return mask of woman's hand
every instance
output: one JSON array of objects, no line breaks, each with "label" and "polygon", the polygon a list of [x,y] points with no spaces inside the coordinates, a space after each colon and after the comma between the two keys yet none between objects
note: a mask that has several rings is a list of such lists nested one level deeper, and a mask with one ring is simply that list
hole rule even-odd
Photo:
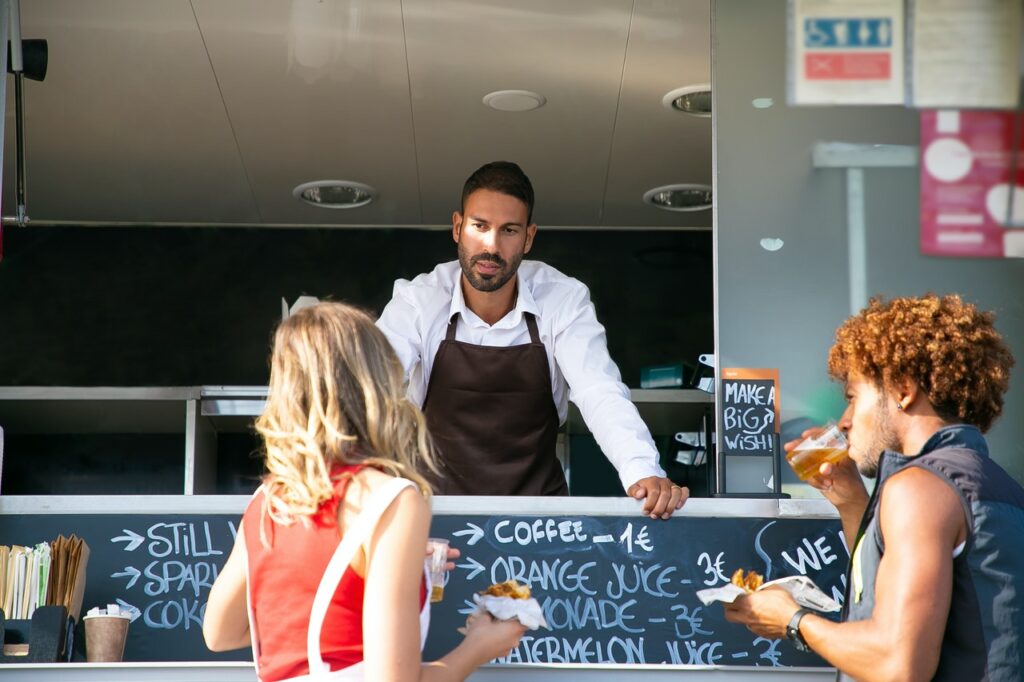
[{"label": "woman's hand", "polygon": [[[461,556],[461,553],[459,549],[449,546],[447,550],[447,558],[448,560],[445,566],[445,571],[453,571],[456,567],[453,561]],[[425,555],[428,559],[433,553],[428,540],[428,544],[425,550]]]},{"label": "woman's hand", "polygon": [[488,612],[471,614],[467,621],[464,645],[471,648],[478,656],[481,664],[496,658],[508,655],[511,650],[517,646],[526,629],[517,619],[504,621],[496,619]]}]

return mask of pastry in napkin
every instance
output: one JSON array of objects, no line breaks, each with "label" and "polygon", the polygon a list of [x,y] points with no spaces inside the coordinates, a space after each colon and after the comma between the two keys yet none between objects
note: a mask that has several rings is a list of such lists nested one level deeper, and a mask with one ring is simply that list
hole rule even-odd
[{"label": "pastry in napkin", "polygon": [[496,618],[502,620],[517,619],[528,629],[535,630],[542,626],[550,629],[545,619],[538,601],[532,597],[528,586],[518,584],[514,579],[505,582],[492,585],[482,592],[472,595],[479,612],[486,611]]}]

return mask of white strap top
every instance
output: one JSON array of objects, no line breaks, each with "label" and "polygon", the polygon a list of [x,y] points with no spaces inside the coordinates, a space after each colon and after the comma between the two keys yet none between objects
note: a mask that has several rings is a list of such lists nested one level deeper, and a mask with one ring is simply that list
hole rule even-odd
[{"label": "white strap top", "polygon": [[[395,477],[373,493],[356,519],[345,532],[324,572],[312,605],[307,636],[307,654],[309,674],[290,679],[297,681],[364,681],[364,667],[363,662],[332,672],[329,664],[323,661],[320,649],[320,638],[324,620],[332,597],[345,572],[359,548],[371,534],[383,513],[403,490],[414,485],[410,480]],[[428,596],[420,613],[421,651],[424,646],[429,626],[430,612],[429,596],[431,589],[428,571],[424,570]],[[259,644],[253,616],[250,597],[248,601],[250,628],[254,660],[259,661]]]}]

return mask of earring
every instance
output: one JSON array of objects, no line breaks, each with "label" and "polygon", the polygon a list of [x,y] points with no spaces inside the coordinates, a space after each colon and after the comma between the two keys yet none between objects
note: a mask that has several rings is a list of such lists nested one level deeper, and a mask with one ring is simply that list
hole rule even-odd
[{"label": "earring", "polygon": [[904,405],[900,402],[898,402],[897,405],[898,410],[902,411],[903,409],[904,411]]}]

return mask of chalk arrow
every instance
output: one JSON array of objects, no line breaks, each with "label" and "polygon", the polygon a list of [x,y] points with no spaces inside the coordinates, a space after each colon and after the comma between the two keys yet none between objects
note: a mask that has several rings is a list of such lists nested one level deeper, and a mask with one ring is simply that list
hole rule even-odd
[{"label": "chalk arrow", "polygon": [[116,598],[116,602],[124,613],[128,613],[130,616],[130,622],[134,622],[141,614],[141,612],[136,606],[132,605],[120,598]]},{"label": "chalk arrow", "polygon": [[110,577],[114,578],[131,576],[126,586],[126,589],[130,589],[141,576],[141,571],[133,567],[129,566],[123,571],[111,574]]},{"label": "chalk arrow", "polygon": [[128,542],[124,549],[127,551],[133,551],[144,542],[145,538],[142,536],[128,529],[121,529],[126,535],[111,538],[110,542]]},{"label": "chalk arrow", "polygon": [[468,563],[457,564],[457,568],[463,568],[472,571],[466,576],[467,581],[472,579],[486,568],[471,557],[466,557]]},{"label": "chalk arrow", "polygon": [[467,528],[463,530],[453,533],[453,536],[458,537],[465,535],[470,535],[470,539],[466,542],[470,546],[474,545],[484,536],[484,531],[478,526],[472,523],[467,523]]}]

